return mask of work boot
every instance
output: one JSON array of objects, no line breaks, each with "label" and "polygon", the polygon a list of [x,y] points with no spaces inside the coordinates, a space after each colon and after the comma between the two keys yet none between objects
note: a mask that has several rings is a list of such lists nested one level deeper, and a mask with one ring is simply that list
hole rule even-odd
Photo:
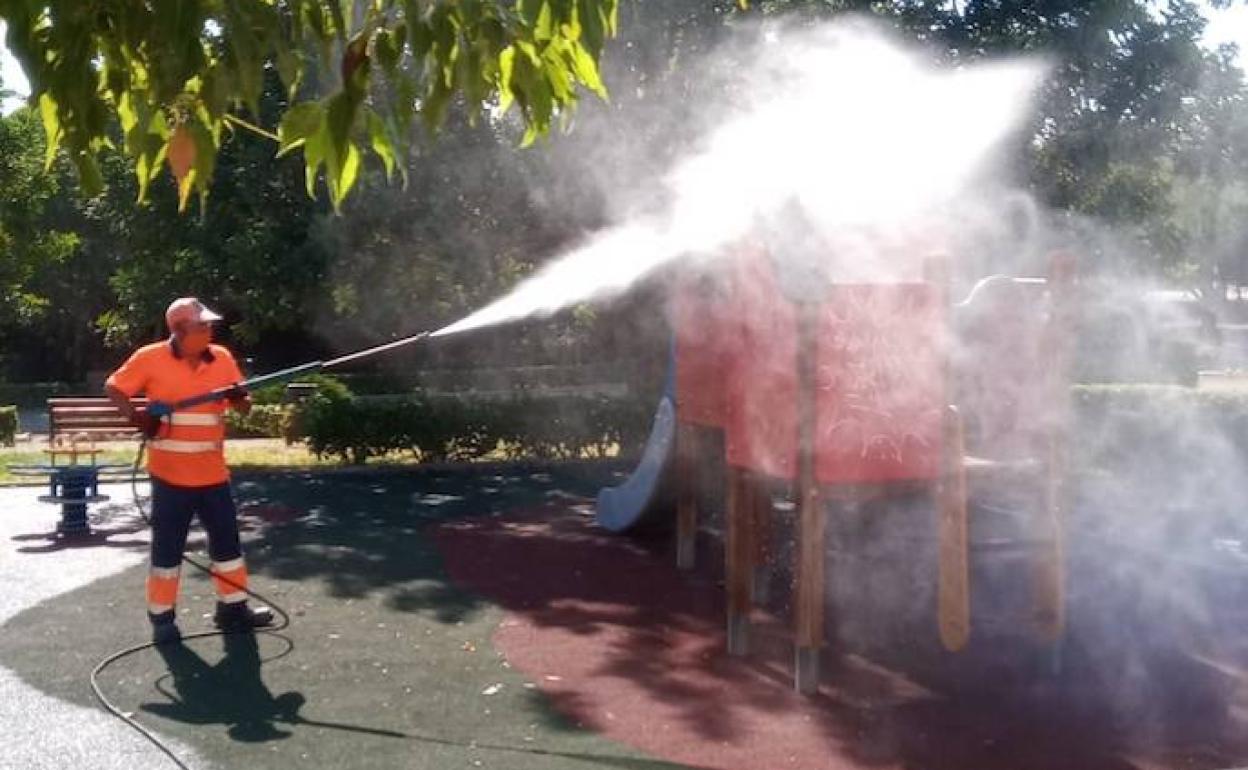
[{"label": "work boot", "polygon": [[253,609],[249,606],[247,601],[231,603],[218,602],[214,618],[214,623],[220,630],[233,632],[250,630],[270,626],[274,621],[274,614],[269,608],[261,606]]},{"label": "work boot", "polygon": [[152,637],[153,643],[160,645],[178,643],[181,639],[181,633],[176,624],[176,615],[172,609],[164,612],[156,614],[149,613],[149,619],[152,625]]}]

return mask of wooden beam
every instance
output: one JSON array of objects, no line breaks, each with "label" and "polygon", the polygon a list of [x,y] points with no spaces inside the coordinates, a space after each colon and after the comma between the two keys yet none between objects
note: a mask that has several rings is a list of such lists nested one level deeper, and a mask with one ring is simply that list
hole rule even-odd
[{"label": "wooden beam", "polygon": [[1047,533],[1043,549],[1035,561],[1033,618],[1040,638],[1052,643],[1057,642],[1063,634],[1065,623],[1065,585],[1064,518],[1066,502],[1067,447],[1070,416],[1069,387],[1071,356],[1071,336],[1073,329],[1075,263],[1072,254],[1060,253],[1051,254],[1049,280],[1050,315],[1045,333],[1044,348],[1049,358],[1046,362],[1046,429],[1044,452],[1045,466],[1042,527]]},{"label": "wooden beam", "polygon": [[798,464],[797,485],[798,507],[798,536],[795,614],[795,687],[800,693],[811,694],[817,690],[820,677],[820,657],[824,641],[825,564],[826,557],[824,516],[815,471],[816,368],[817,364],[816,328],[818,323],[818,306],[807,303],[798,306],[797,335],[797,380]]},{"label": "wooden beam", "polygon": [[943,321],[936,344],[940,347],[943,375],[944,410],[942,416],[942,472],[936,488],[935,503],[937,519],[938,562],[937,617],[939,635],[943,645],[949,651],[961,651],[969,641],[971,630],[969,539],[964,423],[961,415],[952,402],[956,391],[952,358],[953,331],[950,324],[951,264],[947,255],[939,254],[927,258],[923,265],[923,278],[938,291]]},{"label": "wooden beam", "polygon": [[771,490],[766,479],[759,477],[755,482],[752,511],[753,519],[751,529],[752,545],[751,566],[752,564],[751,601],[754,606],[760,606],[768,601],[770,590],[769,552],[772,529],[773,501]]},{"label": "wooden beam", "polygon": [[944,647],[951,652],[963,649],[969,641],[971,629],[969,550],[969,527],[967,505],[966,471],[964,460],[964,433],[961,415],[951,406],[946,410],[943,435],[944,444],[943,475],[937,493],[938,523],[938,603],[937,610],[939,634]]},{"label": "wooden beam", "polygon": [[699,481],[700,476],[699,451],[701,445],[696,425],[679,422],[677,428],[676,458],[677,466],[677,528],[676,559],[678,568],[691,571],[695,565],[699,513],[698,508]]},{"label": "wooden beam", "polygon": [[727,596],[727,630],[728,652],[733,655],[746,655],[749,645],[749,615],[751,608],[752,540],[751,533],[754,514],[754,486],[756,482],[748,471],[734,467],[729,467],[728,503],[726,512],[725,577]]}]

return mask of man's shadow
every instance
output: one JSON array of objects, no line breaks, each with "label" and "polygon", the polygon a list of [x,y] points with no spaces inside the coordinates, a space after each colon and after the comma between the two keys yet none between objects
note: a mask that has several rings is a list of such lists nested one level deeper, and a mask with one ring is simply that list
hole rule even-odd
[{"label": "man's shadow", "polygon": [[[305,696],[293,691],[274,697],[261,678],[261,659],[256,635],[247,632],[223,635],[224,657],[214,665],[210,665],[197,653],[183,644],[167,644],[156,647],[166,664],[170,673],[157,681],[157,689],[169,698],[169,702],[141,704],[141,710],[169,719],[196,725],[220,724],[228,726],[228,736],[239,742],[260,742],[283,739],[292,733],[277,728],[276,723],[294,724],[302,720],[298,713],[305,703]],[[166,685],[171,679],[172,689]]]}]

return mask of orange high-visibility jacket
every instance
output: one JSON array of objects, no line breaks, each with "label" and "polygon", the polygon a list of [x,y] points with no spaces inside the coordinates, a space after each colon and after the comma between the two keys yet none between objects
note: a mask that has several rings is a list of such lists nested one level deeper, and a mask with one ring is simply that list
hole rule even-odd
[{"label": "orange high-visibility jacket", "polygon": [[[225,415],[226,402],[212,402],[176,412],[164,418],[159,435],[148,443],[148,471],[154,477],[172,485],[187,487],[211,486],[227,482],[229,475],[224,456]],[[171,340],[143,346],[107,379],[108,384],[132,398],[142,393],[150,400],[173,403],[242,381],[243,377],[232,354],[223,345],[210,345],[197,361],[187,360]]]}]

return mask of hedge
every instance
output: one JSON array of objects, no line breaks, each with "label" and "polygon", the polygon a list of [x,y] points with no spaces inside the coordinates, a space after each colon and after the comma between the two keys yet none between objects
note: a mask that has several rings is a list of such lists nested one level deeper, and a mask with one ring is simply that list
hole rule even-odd
[{"label": "hedge", "polygon": [[18,429],[18,414],[16,406],[0,406],[0,445],[13,446],[16,440],[16,436]]},{"label": "hedge", "polygon": [[43,406],[49,398],[60,397],[81,394],[86,392],[86,386],[82,384],[75,384],[59,382],[46,382],[44,383],[0,383],[0,403],[12,404],[24,407],[32,407]]},{"label": "hedge", "polygon": [[295,405],[281,404],[256,404],[246,416],[233,411],[228,412],[226,418],[229,435],[235,438],[284,438],[291,444],[300,438],[295,427],[297,420]]},{"label": "hedge", "polygon": [[1166,385],[1113,384],[1076,386],[1073,391],[1076,423],[1074,440],[1079,462],[1098,468],[1138,473],[1171,472],[1186,468],[1242,467],[1248,459],[1248,391],[1204,390]]},{"label": "hedge", "polygon": [[[318,392],[334,397],[347,397],[353,394],[352,390],[345,385],[340,378],[332,375],[318,373],[299,377],[294,382],[315,384]],[[286,403],[285,392],[287,384],[283,383],[260,388],[251,393],[255,405],[278,405]]]},{"label": "hedge", "polygon": [[496,454],[509,459],[531,458],[558,459],[606,455],[615,448],[628,452],[640,445],[649,426],[650,409],[634,401],[587,396],[525,396],[500,401],[449,397],[412,396],[389,399],[344,398],[321,393],[309,400],[299,411],[298,420],[311,450],[319,456],[334,456],[345,462],[360,464],[369,459],[395,453],[408,454],[421,461],[470,460]]}]

